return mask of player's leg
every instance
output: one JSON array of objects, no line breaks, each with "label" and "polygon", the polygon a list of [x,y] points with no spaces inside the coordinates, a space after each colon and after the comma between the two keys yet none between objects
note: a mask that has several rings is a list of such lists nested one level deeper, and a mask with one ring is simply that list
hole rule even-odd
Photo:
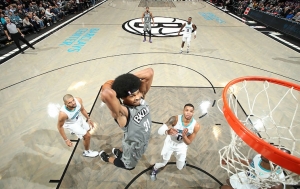
[{"label": "player's leg", "polygon": [[152,43],[151,36],[151,23],[148,24],[149,38],[149,42]]},{"label": "player's leg", "polygon": [[187,53],[189,53],[189,49],[191,40],[191,36],[190,36],[188,37],[187,38]]},{"label": "player's leg", "polygon": [[183,34],[181,47],[180,53],[182,53],[183,52],[183,48],[185,43],[187,39]]},{"label": "player's leg", "polygon": [[173,152],[173,150],[171,146],[171,143],[167,141],[165,141],[163,148],[161,152],[162,157],[163,161],[158,163],[154,163],[156,164],[154,165],[152,171],[150,175],[151,180],[156,180],[156,176],[158,172],[158,170],[166,165],[170,158]]},{"label": "player's leg", "polygon": [[64,125],[64,128],[67,128],[70,132],[75,134],[79,139],[83,139],[84,150],[83,155],[83,156],[88,157],[95,157],[99,155],[99,153],[98,151],[94,151],[90,150],[90,140],[91,136],[89,132],[90,128],[88,124],[84,121],[78,121],[77,123],[69,124]]},{"label": "player's leg", "polygon": [[186,165],[186,161],[187,147],[185,147],[179,146],[177,150],[176,148],[175,154],[176,160],[176,165],[179,170],[183,170],[181,169]]},{"label": "player's leg", "polygon": [[143,29],[144,33],[144,38],[143,42],[147,41],[146,40],[146,33],[147,29],[146,25],[147,25],[144,21],[144,31]]}]

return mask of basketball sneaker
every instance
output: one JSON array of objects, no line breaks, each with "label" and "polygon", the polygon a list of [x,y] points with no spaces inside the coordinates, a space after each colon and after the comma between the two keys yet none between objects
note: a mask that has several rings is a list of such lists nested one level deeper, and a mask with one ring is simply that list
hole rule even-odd
[{"label": "basketball sneaker", "polygon": [[101,151],[99,154],[100,157],[102,161],[107,162],[109,162],[109,156],[105,151]]},{"label": "basketball sneaker", "polygon": [[157,180],[156,176],[158,171],[153,167],[152,171],[150,175],[151,180],[153,181]]},{"label": "basketball sneaker", "polygon": [[189,49],[187,49],[187,53],[189,53]]},{"label": "basketball sneaker", "polygon": [[181,53],[184,51],[180,50],[180,54]]},{"label": "basketball sneaker", "polygon": [[149,42],[152,43],[152,41],[153,40],[149,39]]},{"label": "basketball sneaker", "polygon": [[86,150],[83,152],[83,156],[88,157],[95,157],[99,155],[99,152],[98,151]]},{"label": "basketball sneaker", "polygon": [[122,157],[122,153],[119,149],[113,148],[112,151],[113,155],[114,153],[115,158],[121,159],[120,158]]},{"label": "basketball sneaker", "polygon": [[143,42],[147,41],[146,40],[146,38],[144,38]]}]

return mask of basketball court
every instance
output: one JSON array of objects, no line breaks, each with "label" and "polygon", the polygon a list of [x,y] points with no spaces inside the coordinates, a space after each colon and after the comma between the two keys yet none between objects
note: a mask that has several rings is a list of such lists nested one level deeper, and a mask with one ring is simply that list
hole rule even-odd
[{"label": "basketball court", "polygon": [[[275,78],[299,84],[300,80],[300,57],[299,53],[266,36],[229,15],[203,1],[154,1],[140,1],[108,0],[100,3],[94,8],[57,30],[35,44],[36,50],[27,49],[24,54],[20,54],[0,65],[0,78],[1,130],[0,147],[1,151],[0,180],[0,188],[119,188],[194,188],[217,189],[228,177],[227,172],[220,167],[219,149],[231,142],[230,127],[217,105],[225,85],[234,78],[246,76],[262,76]],[[67,136],[73,141],[73,147],[67,147],[56,127],[58,110],[63,104],[62,97],[68,93],[81,98],[85,107],[96,125],[91,140],[91,149],[109,152],[114,147],[121,147],[122,132],[111,117],[107,107],[99,98],[99,89],[104,82],[124,73],[137,71],[149,67],[154,69],[153,84],[146,99],[150,106],[152,115],[152,132],[148,149],[134,170],[127,171],[101,161],[100,157],[88,158],[82,156],[83,146],[76,136],[66,131]],[[161,160],[160,154],[165,137],[157,134],[157,129],[173,115],[181,114],[185,103],[192,103],[195,107],[195,118],[202,126],[196,138],[189,147],[187,157],[187,166],[180,172],[173,163],[177,160],[172,156],[169,164],[158,174],[156,181],[150,181],[148,167]],[[197,38],[191,41],[190,53],[186,53],[186,45],[182,54],[179,54],[182,36],[177,36],[181,23],[187,20],[189,16],[193,18],[192,22],[197,26]],[[152,32],[156,36],[152,38],[153,43],[142,42],[140,17],[148,4],[156,22]],[[287,118],[293,116],[286,114]]]}]

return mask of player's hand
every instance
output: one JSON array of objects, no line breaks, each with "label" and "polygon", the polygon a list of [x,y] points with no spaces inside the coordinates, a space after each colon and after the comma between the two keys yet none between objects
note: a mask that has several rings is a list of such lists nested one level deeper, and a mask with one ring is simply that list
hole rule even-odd
[{"label": "player's hand", "polygon": [[11,37],[8,37],[8,40],[11,40]]},{"label": "player's hand", "polygon": [[182,137],[188,136],[187,135],[188,131],[189,130],[185,128],[182,133]]},{"label": "player's hand", "polygon": [[68,146],[71,147],[72,146],[72,142],[68,139],[69,140],[65,141]]},{"label": "player's hand", "polygon": [[172,128],[167,131],[168,135],[177,135],[178,133],[177,129]]},{"label": "player's hand", "polygon": [[93,130],[94,128],[94,124],[92,120],[90,119],[88,119],[89,126],[90,124]]},{"label": "player's hand", "polygon": [[23,37],[26,35],[22,34],[20,35]]}]

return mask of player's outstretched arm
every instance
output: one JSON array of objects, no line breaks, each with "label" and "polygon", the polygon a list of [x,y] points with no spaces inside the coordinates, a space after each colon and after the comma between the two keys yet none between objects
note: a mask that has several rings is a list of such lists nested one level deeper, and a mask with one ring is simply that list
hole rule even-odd
[{"label": "player's outstretched arm", "polygon": [[159,128],[158,133],[158,134],[163,135],[175,135],[179,132],[177,130],[173,128],[177,123],[177,116],[173,116],[171,117],[170,117],[168,121]]},{"label": "player's outstretched arm", "polygon": [[72,142],[68,139],[64,131],[64,130],[63,126],[67,118],[67,115],[65,113],[61,112],[60,112],[58,117],[58,121],[57,126],[59,132],[66,144],[71,147],[72,146]]},{"label": "player's outstretched arm", "polygon": [[127,108],[121,105],[119,99],[115,96],[117,96],[115,91],[111,88],[113,81],[114,80],[109,80],[102,86],[101,93],[101,99],[107,106],[110,110],[113,118],[116,119],[120,127],[124,127],[125,126],[127,122],[128,112]]},{"label": "player's outstretched arm", "polygon": [[186,144],[188,145],[192,143],[192,142],[196,136],[196,135],[200,129],[200,125],[197,123],[194,128],[194,130],[192,134],[188,136],[186,135],[188,131],[188,129],[184,129],[182,135],[183,138],[182,138],[185,143]]},{"label": "player's outstretched arm", "polygon": [[152,84],[154,73],[153,69],[151,68],[146,68],[146,69],[139,71],[133,74],[136,76],[141,80],[141,85],[139,89],[139,90],[143,95],[145,99],[146,92],[147,93],[148,92]]}]

